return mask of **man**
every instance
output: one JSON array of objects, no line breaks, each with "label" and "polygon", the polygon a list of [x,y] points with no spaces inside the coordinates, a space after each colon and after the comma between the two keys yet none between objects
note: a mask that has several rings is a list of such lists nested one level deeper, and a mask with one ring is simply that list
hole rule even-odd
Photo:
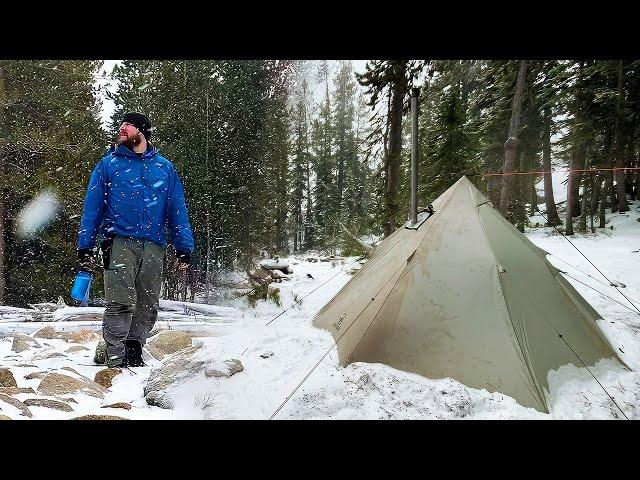
[{"label": "man", "polygon": [[93,250],[99,234],[102,238],[105,295],[107,303],[103,318],[103,336],[106,343],[106,364],[111,367],[143,366],[142,348],[156,321],[162,277],[163,260],[166,244],[165,227],[168,227],[177,256],[179,271],[186,271],[194,245],[182,184],[173,164],[148,143],[151,136],[151,123],[147,117],[138,113],[130,113],[124,116],[119,132],[119,145],[108,152],[95,167],[91,176],[85,200],[78,241],[78,258],[81,268],[91,270],[95,261]]}]

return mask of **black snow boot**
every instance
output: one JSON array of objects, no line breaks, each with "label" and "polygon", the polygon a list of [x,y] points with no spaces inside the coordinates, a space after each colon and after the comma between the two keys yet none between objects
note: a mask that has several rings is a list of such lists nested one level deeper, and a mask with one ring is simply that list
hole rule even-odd
[{"label": "black snow boot", "polygon": [[129,367],[142,367],[147,365],[143,362],[142,354],[142,346],[140,342],[136,340],[125,340],[126,348],[126,361]]}]

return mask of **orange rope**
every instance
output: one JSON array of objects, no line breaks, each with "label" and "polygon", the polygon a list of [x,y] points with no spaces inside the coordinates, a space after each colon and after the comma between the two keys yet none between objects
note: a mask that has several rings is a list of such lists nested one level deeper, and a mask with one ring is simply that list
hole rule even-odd
[{"label": "orange rope", "polygon": [[489,173],[473,174],[468,176],[480,175],[485,176],[498,176],[521,175],[533,175],[531,174],[539,175],[555,173],[562,172],[587,172],[610,171],[631,171],[640,170],[640,167],[624,167],[622,168],[602,168],[580,169],[567,169],[563,170],[543,171],[518,172],[502,173]]}]

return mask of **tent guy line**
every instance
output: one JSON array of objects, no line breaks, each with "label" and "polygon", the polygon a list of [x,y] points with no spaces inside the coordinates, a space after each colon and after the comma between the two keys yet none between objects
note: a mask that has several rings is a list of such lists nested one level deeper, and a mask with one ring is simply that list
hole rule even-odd
[{"label": "tent guy line", "polygon": [[566,340],[564,336],[552,325],[545,319],[545,322],[557,333],[558,337],[562,340],[575,356],[582,364],[602,389],[609,397],[615,405],[625,418],[626,420],[630,420],[629,419],[610,393],[606,389],[591,371],[584,361],[580,357]]},{"label": "tent guy line", "polygon": [[[640,309],[620,290],[618,286],[607,277],[587,256],[563,233],[554,225],[552,225],[554,229],[576,249],[608,282],[613,287],[629,302],[636,311],[640,314]],[[550,223],[546,216],[540,212],[539,212],[548,224]]]},{"label": "tent guy line", "polygon": [[468,177],[479,176],[500,176],[523,175],[538,175],[568,172],[588,172],[611,171],[613,172],[618,171],[633,171],[640,170],[640,167],[618,167],[616,168],[601,168],[579,169],[567,169],[547,171],[535,171],[517,172],[495,173],[485,172],[472,174],[474,173],[464,174]]},{"label": "tent guy line", "polygon": [[[359,257],[351,263],[344,265],[340,272],[337,273],[333,276],[318,286],[296,301],[291,305],[281,312],[275,317],[267,322],[264,326],[267,326],[287,311],[289,310],[316,291],[329,282],[334,279],[344,271],[348,267],[352,265],[361,261],[362,257]],[[397,245],[401,240],[400,238],[396,243]]]},{"label": "tent guy line", "polygon": [[[323,355],[305,376],[302,380],[288,396],[284,401],[270,417],[271,421],[277,414],[311,375],[315,370],[332,350],[337,347],[338,343],[356,322],[357,320],[371,303],[375,300],[375,295],[361,311],[351,324],[349,325],[335,341],[335,342]],[[386,285],[394,279],[397,273],[397,272],[389,278],[380,291],[382,291]],[[393,290],[393,288],[391,288],[385,299],[389,297]],[[385,302],[383,301],[380,305],[378,312],[384,306]],[[402,266],[397,270],[400,271],[406,267]],[[375,314],[369,328],[376,317]],[[397,285],[399,278],[395,280]]]},{"label": "tent guy line", "polygon": [[[264,325],[267,326],[285,313],[296,305],[302,302],[306,298],[334,279],[338,276],[348,267],[352,265],[361,261],[362,257],[358,257],[353,261],[343,266],[341,270],[337,273],[315,288],[296,301],[273,318]],[[248,345],[242,353],[241,356],[246,352],[249,347]],[[401,240],[399,240],[395,243],[397,243]]]},{"label": "tent guy line", "polygon": [[[549,255],[564,263],[569,266],[573,268],[579,272],[591,278],[602,285],[608,287],[615,287],[616,284],[605,283],[586,272],[566,261],[554,254],[549,253]],[[629,296],[628,298],[634,302],[640,305],[640,301],[634,298]],[[622,284],[624,288],[627,285]],[[615,282],[618,284],[621,282]],[[566,272],[561,272],[564,273]]]},{"label": "tent guy line", "polygon": [[[637,311],[622,303],[609,296],[593,287],[587,284],[572,276],[565,271],[559,270],[562,274],[574,280],[591,289],[609,299],[627,309],[631,311],[632,313],[640,315]],[[622,322],[628,325],[635,327],[636,326],[626,322]]]}]

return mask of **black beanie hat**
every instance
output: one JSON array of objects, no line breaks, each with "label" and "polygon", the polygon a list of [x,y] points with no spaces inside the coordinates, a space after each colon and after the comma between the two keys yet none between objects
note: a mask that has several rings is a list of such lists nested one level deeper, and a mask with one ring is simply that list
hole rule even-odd
[{"label": "black beanie hat", "polygon": [[151,132],[152,128],[150,120],[145,115],[138,113],[128,113],[123,117],[122,123],[129,123],[133,125],[140,130],[140,131],[148,142],[151,136]]}]

